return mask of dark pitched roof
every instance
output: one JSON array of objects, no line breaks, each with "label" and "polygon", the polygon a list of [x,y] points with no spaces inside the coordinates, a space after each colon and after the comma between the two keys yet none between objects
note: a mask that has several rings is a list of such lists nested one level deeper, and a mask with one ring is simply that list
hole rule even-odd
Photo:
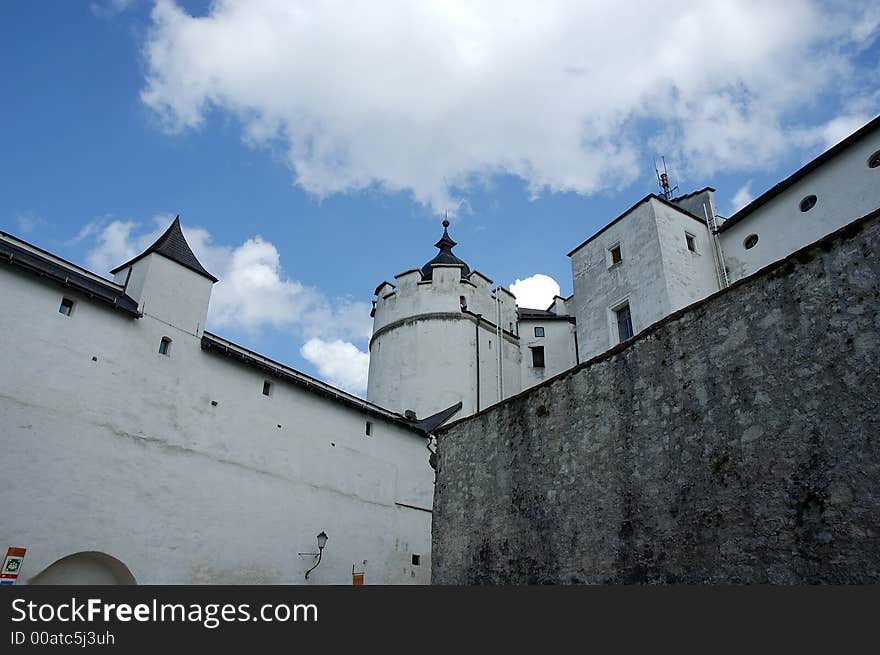
[{"label": "dark pitched roof", "polygon": [[[654,199],[662,203],[699,222],[705,226],[705,220],[700,218],[682,207],[673,203],[661,196],[651,193],[641,199],[617,217],[600,229],[566,255],[570,257],[577,251],[603,233],[612,226],[624,218],[640,205]],[[688,196],[682,196],[676,200],[680,200]]]},{"label": "dark pitched roof", "polygon": [[787,178],[781,181],[758,197],[734,214],[720,225],[717,231],[722,232],[746,217],[763,205],[803,178],[808,174],[830,159],[867,133],[880,126],[880,114],[853,133],[811,161]]},{"label": "dark pitched roof", "polygon": [[[109,305],[113,308],[136,318],[141,317],[136,301],[126,294],[123,288],[108,281],[101,281],[88,272],[58,258],[54,259],[36,252],[0,238],[0,261],[16,267],[82,293],[92,299]],[[40,250],[33,245],[34,250]]]},{"label": "dark pitched roof", "polygon": [[462,408],[460,403],[419,421],[413,421],[401,415],[369,402],[301,372],[286,366],[205,330],[201,340],[201,348],[206,351],[232,358],[244,364],[258,369],[266,373],[351,408],[395,424],[418,434],[424,436],[444,422]]},{"label": "dark pitched roof", "polygon": [[422,280],[428,280],[432,279],[433,273],[433,265],[437,264],[446,265],[456,265],[461,266],[461,278],[468,278],[472,272],[467,264],[452,253],[452,249],[457,243],[449,237],[447,229],[449,225],[449,221],[444,219],[443,223],[444,231],[442,237],[435,245],[440,251],[435,257],[424,265],[421,269]]},{"label": "dark pitched roof", "polygon": [[148,255],[154,253],[159,254],[215,282],[219,281],[202,266],[191,250],[182,232],[178,215],[163,235],[158,238],[151,246],[138,256],[112,270],[111,275],[129,266]]},{"label": "dark pitched roof", "polygon": [[575,322],[575,317],[564,315],[558,315],[548,310],[542,310],[530,308],[517,308],[517,315],[519,320],[561,320],[573,323]]},{"label": "dark pitched roof", "polygon": [[685,194],[675,197],[670,199],[670,202],[675,203],[692,197],[707,191],[715,192],[717,190],[715,188],[708,186],[701,189]]}]

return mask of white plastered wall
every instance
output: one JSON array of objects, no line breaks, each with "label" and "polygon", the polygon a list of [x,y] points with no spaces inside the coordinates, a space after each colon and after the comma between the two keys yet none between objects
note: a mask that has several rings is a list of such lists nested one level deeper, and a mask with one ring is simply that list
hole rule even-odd
[{"label": "white plastered wall", "polygon": [[[4,508],[0,541],[28,548],[22,579],[33,577],[60,558],[83,551],[106,553],[125,563],[139,583],[256,583],[301,584],[314,558],[296,553],[316,551],[315,536],[324,529],[330,538],[321,563],[308,582],[319,584],[350,584],[352,567],[366,572],[366,583],[427,583],[430,578],[430,512],[433,482],[425,439],[394,423],[337,403],[202,348],[198,336],[177,330],[170,356],[158,354],[159,339],[169,331],[167,323],[147,315],[135,320],[61,287],[5,267],[0,272],[0,294],[5,304],[0,323],[5,338],[0,370],[0,443],[9,466],[0,480]],[[69,318],[57,312],[62,295],[77,301]],[[262,396],[263,379],[272,380],[271,397]],[[372,421],[372,436],[365,436],[365,421]],[[412,565],[413,554],[421,555],[420,566]]]}]

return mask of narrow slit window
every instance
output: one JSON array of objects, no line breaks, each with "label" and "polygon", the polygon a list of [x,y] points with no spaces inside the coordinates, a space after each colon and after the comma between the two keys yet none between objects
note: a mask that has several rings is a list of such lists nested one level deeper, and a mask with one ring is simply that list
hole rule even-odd
[{"label": "narrow slit window", "polygon": [[66,316],[70,316],[73,310],[74,305],[74,301],[68,298],[63,297],[59,308],[60,313]]},{"label": "narrow slit window", "polygon": [[168,337],[162,337],[159,347],[159,353],[166,356],[170,356],[170,351],[172,340]]},{"label": "narrow slit window", "polygon": [[370,421],[366,421],[365,426],[365,435],[367,436],[371,436],[372,428],[372,424]]},{"label": "narrow slit window", "polygon": [[265,379],[263,383],[262,394],[265,396],[270,396],[271,392],[272,385],[270,381],[266,380]]},{"label": "narrow slit window", "polygon": [[688,250],[692,252],[696,252],[695,236],[689,233],[685,233],[685,237]]},{"label": "narrow slit window", "polygon": [[622,260],[621,248],[619,244],[610,248],[609,250],[611,261],[611,265],[619,264]]},{"label": "narrow slit window", "polygon": [[630,306],[627,303],[615,311],[617,321],[619,341],[622,342],[632,337],[634,333],[631,315]]},{"label": "narrow slit window", "polygon": [[416,554],[412,554],[412,565],[416,566],[420,566],[420,555]]},{"label": "narrow slit window", "polygon": [[534,368],[544,368],[545,366],[544,347],[542,346],[530,347],[532,355],[532,364]]}]

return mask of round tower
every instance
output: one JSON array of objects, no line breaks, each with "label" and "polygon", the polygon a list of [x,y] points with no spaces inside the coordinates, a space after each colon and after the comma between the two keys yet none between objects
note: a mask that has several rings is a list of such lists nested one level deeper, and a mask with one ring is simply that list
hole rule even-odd
[{"label": "round tower", "polygon": [[369,401],[396,412],[412,411],[421,419],[462,402],[462,410],[455,417],[468,415],[520,390],[519,338],[516,334],[516,307],[514,297],[504,288],[492,289],[492,280],[472,269],[452,252],[456,244],[448,234],[449,221],[444,219],[442,236],[435,246],[440,252],[419,269],[408,270],[394,276],[395,283],[384,281],[375,290],[367,397]]}]

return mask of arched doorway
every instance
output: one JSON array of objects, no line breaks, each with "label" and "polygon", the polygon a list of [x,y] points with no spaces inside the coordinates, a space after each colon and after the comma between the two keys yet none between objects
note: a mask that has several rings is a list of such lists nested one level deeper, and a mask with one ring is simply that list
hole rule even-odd
[{"label": "arched doorway", "polygon": [[132,585],[136,584],[136,580],[126,565],[119,560],[102,552],[92,551],[86,551],[67,556],[56,561],[27,582],[31,585]]}]

